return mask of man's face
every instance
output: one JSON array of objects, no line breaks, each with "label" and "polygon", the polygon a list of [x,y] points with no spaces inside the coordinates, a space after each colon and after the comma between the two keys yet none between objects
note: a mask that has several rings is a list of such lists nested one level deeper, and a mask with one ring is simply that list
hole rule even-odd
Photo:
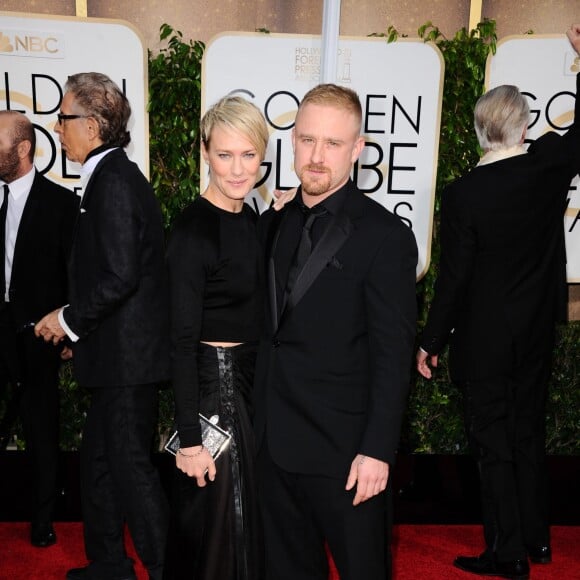
[{"label": "man's face", "polygon": [[[89,138],[89,132],[86,118],[77,118],[75,119],[66,119],[56,123],[54,130],[58,134],[62,149],[65,153],[68,160],[73,162],[84,163],[87,155],[94,147]],[[66,92],[64,96],[60,108],[60,112],[65,115],[69,115],[80,114],[77,106],[76,108],[73,93]]]},{"label": "man's face", "polygon": [[359,125],[353,112],[337,107],[308,103],[299,111],[292,136],[294,151],[294,167],[302,185],[303,201],[308,207],[317,204],[342,187],[349,179],[352,166],[360,154],[364,145],[364,140],[359,134]]},{"label": "man's face", "polygon": [[13,143],[11,127],[11,122],[9,116],[0,116],[0,178],[7,183],[10,183],[18,177],[20,166],[20,159],[17,145]]}]

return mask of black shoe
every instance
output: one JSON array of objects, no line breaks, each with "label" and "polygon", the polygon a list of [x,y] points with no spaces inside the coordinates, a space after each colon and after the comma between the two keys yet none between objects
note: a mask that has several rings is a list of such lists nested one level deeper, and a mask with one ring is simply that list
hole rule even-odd
[{"label": "black shoe", "polygon": [[52,525],[49,521],[48,523],[33,523],[31,526],[31,532],[30,541],[33,546],[42,548],[50,546],[56,543],[57,539]]},{"label": "black shoe", "polygon": [[106,577],[94,571],[94,568],[89,565],[81,568],[75,568],[68,571],[66,575],[66,580],[136,580],[137,578],[135,574],[116,576],[106,575]]},{"label": "black shoe", "polygon": [[459,556],[454,561],[454,566],[469,573],[487,576],[493,576],[517,580],[529,580],[529,563],[525,560],[517,560],[506,562],[496,562],[488,555],[485,553],[478,557],[473,557]]},{"label": "black shoe", "polygon": [[551,547],[548,545],[539,545],[537,546],[527,546],[527,551],[529,558],[532,563],[539,564],[546,564],[551,563],[552,559]]}]

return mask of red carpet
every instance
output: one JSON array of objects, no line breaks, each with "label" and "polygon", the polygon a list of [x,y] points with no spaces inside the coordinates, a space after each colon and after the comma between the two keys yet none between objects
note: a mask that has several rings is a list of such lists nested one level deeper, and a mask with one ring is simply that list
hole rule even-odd
[{"label": "red carpet", "polygon": [[[481,527],[475,526],[400,525],[395,527],[393,551],[394,557],[394,580],[467,580],[475,577],[455,569],[452,565],[453,558],[459,554],[472,555],[482,549]],[[84,559],[81,523],[57,523],[55,527],[59,542],[48,549],[36,549],[31,547],[28,540],[28,525],[20,523],[0,523],[0,580],[64,580],[65,574],[69,568],[83,565]],[[580,527],[552,527],[552,545],[555,559],[551,565],[536,565],[532,567],[531,580],[580,580]],[[147,575],[141,565],[137,563],[136,568],[139,580],[147,580]],[[333,572],[330,579],[338,580],[338,576]]]}]

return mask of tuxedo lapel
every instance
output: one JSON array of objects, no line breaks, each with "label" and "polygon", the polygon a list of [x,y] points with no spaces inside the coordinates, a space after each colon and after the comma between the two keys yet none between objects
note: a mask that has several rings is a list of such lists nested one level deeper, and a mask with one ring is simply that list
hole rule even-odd
[{"label": "tuxedo lapel", "polygon": [[274,237],[274,243],[272,247],[272,251],[270,254],[268,262],[268,288],[270,308],[270,314],[273,326],[276,330],[278,326],[278,310],[277,299],[276,276],[276,272],[274,258],[274,250],[280,234],[280,230],[278,228]]},{"label": "tuxedo lapel", "polygon": [[266,266],[267,268],[267,279],[270,309],[270,315],[273,328],[276,330],[279,324],[279,313],[277,295],[277,274],[275,264],[275,255],[280,233],[288,213],[286,210],[282,212],[277,212],[274,217],[269,232],[269,239],[266,244],[270,249]]},{"label": "tuxedo lapel", "polygon": [[91,174],[86,184],[85,184],[81,202],[81,207],[83,211],[87,211],[92,193],[94,180],[96,179],[103,168],[106,164],[117,157],[126,157],[126,154],[124,150],[120,148],[115,148],[102,157],[98,162]]},{"label": "tuxedo lapel", "polygon": [[302,269],[288,298],[283,314],[285,315],[294,308],[311,286],[315,280],[325,267],[329,264],[336,253],[349,237],[352,230],[352,223],[350,219],[343,209],[337,215],[332,218],[326,230]]},{"label": "tuxedo lapel", "polygon": [[85,211],[89,203],[91,195],[93,182],[108,159],[116,153],[116,151],[112,151],[101,159],[95,167],[85,185],[80,206],[81,213]]},{"label": "tuxedo lapel", "polygon": [[103,167],[108,161],[119,155],[126,155],[122,149],[115,149],[103,157],[97,164],[95,168],[92,172],[83,190],[81,201],[79,206],[79,210],[72,237],[74,246],[76,242],[79,224],[79,219],[80,215],[88,211],[90,206],[90,201],[93,189],[93,184]]}]

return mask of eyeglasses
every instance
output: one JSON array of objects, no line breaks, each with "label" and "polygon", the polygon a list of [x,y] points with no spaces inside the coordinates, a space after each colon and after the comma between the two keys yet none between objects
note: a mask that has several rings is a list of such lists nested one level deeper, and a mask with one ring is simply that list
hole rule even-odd
[{"label": "eyeglasses", "polygon": [[59,125],[62,125],[64,121],[84,118],[88,118],[91,116],[87,115],[67,114],[58,113],[60,114],[57,114],[57,121]]}]

